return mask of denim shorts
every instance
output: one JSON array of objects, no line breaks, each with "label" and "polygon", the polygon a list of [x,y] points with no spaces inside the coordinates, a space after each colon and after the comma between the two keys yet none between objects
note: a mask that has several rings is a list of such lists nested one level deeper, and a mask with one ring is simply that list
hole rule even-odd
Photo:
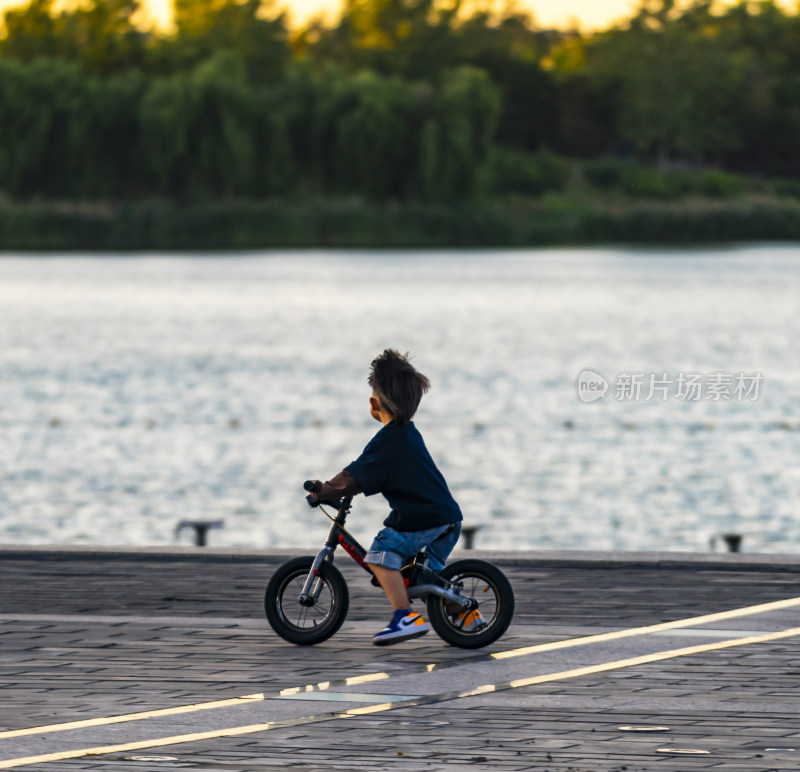
[{"label": "denim shorts", "polygon": [[400,570],[417,553],[425,548],[428,558],[428,565],[432,570],[439,571],[443,569],[447,558],[457,542],[461,532],[461,522],[420,531],[408,532],[399,532],[389,527],[383,528],[376,536],[366,556],[365,562],[369,564],[380,565],[390,569]]}]

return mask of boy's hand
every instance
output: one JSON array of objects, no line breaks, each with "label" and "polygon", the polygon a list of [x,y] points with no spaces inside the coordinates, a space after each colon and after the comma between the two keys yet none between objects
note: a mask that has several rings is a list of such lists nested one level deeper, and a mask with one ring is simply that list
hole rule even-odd
[{"label": "boy's hand", "polygon": [[322,483],[317,480],[307,480],[304,484],[304,489],[310,493],[306,496],[306,500],[309,506],[315,509],[320,503],[317,493],[322,488]]},{"label": "boy's hand", "polygon": [[309,480],[304,483],[304,489],[310,492],[310,495],[314,497],[314,498],[318,498],[317,493],[321,488],[323,484],[320,480]]}]

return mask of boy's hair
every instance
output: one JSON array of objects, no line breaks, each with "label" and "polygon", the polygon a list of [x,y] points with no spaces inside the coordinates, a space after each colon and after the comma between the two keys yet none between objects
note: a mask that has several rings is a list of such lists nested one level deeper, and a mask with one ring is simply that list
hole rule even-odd
[{"label": "boy's hair", "polygon": [[429,390],[430,383],[427,377],[417,371],[408,360],[408,352],[404,356],[392,349],[387,349],[372,361],[368,382],[379,399],[384,409],[393,415],[395,421],[399,426],[407,425],[417,410],[423,394]]}]

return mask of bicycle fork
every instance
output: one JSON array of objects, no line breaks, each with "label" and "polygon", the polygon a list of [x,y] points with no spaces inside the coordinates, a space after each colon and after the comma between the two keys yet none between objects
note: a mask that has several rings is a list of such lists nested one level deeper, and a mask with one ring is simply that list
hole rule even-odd
[{"label": "bicycle fork", "polygon": [[317,601],[322,590],[323,580],[320,574],[320,567],[324,561],[332,562],[333,552],[333,547],[326,545],[318,554],[315,558],[298,599],[299,604],[303,606],[313,606]]}]

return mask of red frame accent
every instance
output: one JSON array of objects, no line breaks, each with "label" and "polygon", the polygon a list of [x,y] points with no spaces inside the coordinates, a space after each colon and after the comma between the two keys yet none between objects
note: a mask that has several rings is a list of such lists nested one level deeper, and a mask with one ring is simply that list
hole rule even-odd
[{"label": "red frame accent", "polygon": [[338,542],[353,559],[360,565],[365,568],[367,568],[365,561],[366,554],[361,547],[344,533],[340,531],[337,536]]}]

